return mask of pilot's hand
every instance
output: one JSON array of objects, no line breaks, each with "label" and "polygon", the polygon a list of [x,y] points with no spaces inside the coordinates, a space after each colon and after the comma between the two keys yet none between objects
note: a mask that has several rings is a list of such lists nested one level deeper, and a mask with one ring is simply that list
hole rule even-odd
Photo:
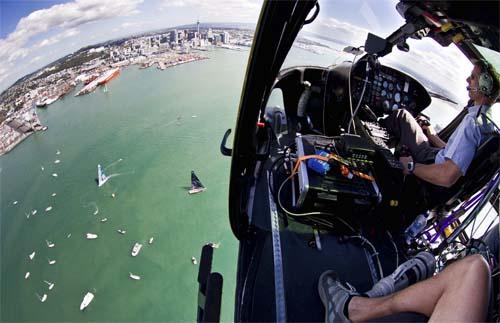
[{"label": "pilot's hand", "polygon": [[402,163],[403,167],[403,173],[406,175],[408,175],[412,173],[414,166],[412,165],[413,161],[412,157],[410,156],[403,156],[399,158],[399,161]]},{"label": "pilot's hand", "polygon": [[436,135],[436,131],[435,130],[430,123],[430,122],[427,118],[420,116],[416,118],[416,120],[418,124],[419,124],[423,131],[426,136]]}]

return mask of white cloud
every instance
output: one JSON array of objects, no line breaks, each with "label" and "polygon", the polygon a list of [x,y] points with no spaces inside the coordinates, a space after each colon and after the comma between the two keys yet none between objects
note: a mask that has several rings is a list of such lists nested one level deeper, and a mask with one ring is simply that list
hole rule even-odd
[{"label": "white cloud", "polygon": [[72,29],[68,29],[56,35],[49,38],[44,39],[35,45],[35,47],[39,48],[55,44],[66,38],[72,37],[77,35],[81,32],[73,27]]},{"label": "white cloud", "polygon": [[308,29],[313,32],[324,35],[327,35],[327,37],[333,39],[355,46],[359,46],[364,44],[366,38],[369,31],[365,29],[352,24],[335,19],[336,18],[318,18],[318,24]]},{"label": "white cloud", "polygon": [[164,9],[184,7],[194,9],[205,17],[204,19],[208,19],[213,22],[257,22],[262,2],[261,0],[163,0],[160,6],[160,9]]}]

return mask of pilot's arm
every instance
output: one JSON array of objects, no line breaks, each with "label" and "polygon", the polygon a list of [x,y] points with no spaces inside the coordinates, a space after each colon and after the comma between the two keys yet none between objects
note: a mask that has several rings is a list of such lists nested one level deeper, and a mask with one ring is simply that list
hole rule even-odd
[{"label": "pilot's arm", "polygon": [[[419,178],[435,185],[446,187],[450,187],[463,175],[460,169],[450,158],[443,163],[439,164],[430,164],[430,165],[415,163],[412,173]],[[408,163],[413,159],[410,157],[401,157],[400,160],[404,166],[404,172],[406,175],[410,174]]]}]

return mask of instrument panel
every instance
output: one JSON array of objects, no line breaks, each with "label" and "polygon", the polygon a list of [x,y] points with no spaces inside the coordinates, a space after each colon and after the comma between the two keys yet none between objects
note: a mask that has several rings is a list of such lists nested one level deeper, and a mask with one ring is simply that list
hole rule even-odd
[{"label": "instrument panel", "polygon": [[[417,114],[430,104],[430,96],[420,83],[409,76],[397,70],[385,66],[381,66],[369,74],[369,78],[367,82],[365,92],[362,99],[362,103],[370,107],[378,116],[382,116],[398,109],[402,108],[410,111],[413,115]],[[357,83],[355,90],[355,96],[359,101],[365,81],[364,77],[356,77]]]}]

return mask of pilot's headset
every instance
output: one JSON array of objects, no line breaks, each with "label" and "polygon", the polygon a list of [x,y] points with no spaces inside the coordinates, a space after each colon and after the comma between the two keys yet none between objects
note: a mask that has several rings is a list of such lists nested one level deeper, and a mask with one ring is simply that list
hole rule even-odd
[{"label": "pilot's headset", "polygon": [[479,63],[481,67],[481,72],[479,76],[478,83],[478,91],[490,98],[497,99],[498,95],[499,85],[498,73],[496,72],[494,67],[485,60],[480,60]]}]

